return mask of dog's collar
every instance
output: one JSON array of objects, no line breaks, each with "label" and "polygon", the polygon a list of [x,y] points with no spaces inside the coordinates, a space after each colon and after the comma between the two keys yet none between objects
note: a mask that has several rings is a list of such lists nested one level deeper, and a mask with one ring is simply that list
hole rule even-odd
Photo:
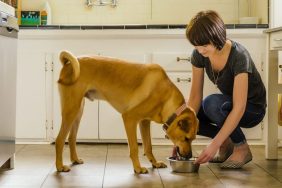
[{"label": "dog's collar", "polygon": [[185,103],[179,107],[168,119],[163,125],[163,130],[166,132],[169,127],[174,120],[187,108],[187,104]]}]

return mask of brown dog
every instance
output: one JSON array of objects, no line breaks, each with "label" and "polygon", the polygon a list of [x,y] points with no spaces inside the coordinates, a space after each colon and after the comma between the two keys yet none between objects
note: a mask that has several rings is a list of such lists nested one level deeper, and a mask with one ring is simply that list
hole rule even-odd
[{"label": "brown dog", "polygon": [[159,168],[167,167],[164,163],[156,160],[152,152],[151,138],[150,133],[150,121],[154,121],[158,123],[165,123],[164,127],[169,138],[178,147],[178,151],[181,156],[191,157],[191,142],[195,138],[198,127],[198,121],[193,110],[186,106],[182,108],[185,101],[183,96],[179,90],[170,80],[163,69],[158,64],[140,64],[132,63],[117,59],[98,56],[76,58],[70,52],[63,51],[60,55],[60,59],[63,66],[58,81],[61,100],[62,120],[61,128],[56,140],[56,166],[58,171],[62,172],[66,172],[71,169],[67,166],[63,165],[62,153],[66,137],[69,133],[69,141],[71,160],[74,164],[83,164],[82,160],[78,158],[76,151],[76,138],[79,125],[83,110],[85,97],[91,100],[100,99],[108,101],[116,110],[122,114],[125,128],[127,134],[130,151],[130,155],[135,173],[146,173],[149,171],[140,165],[138,155],[137,132],[137,124],[139,123],[145,154],[154,167]]}]

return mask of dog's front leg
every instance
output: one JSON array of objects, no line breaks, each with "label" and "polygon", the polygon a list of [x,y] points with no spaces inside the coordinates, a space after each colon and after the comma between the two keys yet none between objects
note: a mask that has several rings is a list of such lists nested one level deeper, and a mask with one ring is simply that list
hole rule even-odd
[{"label": "dog's front leg", "polygon": [[157,161],[154,156],[152,152],[151,136],[150,133],[150,121],[148,120],[144,120],[140,122],[140,126],[139,127],[142,138],[143,145],[144,149],[144,153],[148,159],[152,164],[153,167],[156,168],[165,168],[168,166],[162,161]]},{"label": "dog's front leg", "polygon": [[135,173],[142,174],[148,173],[148,171],[145,167],[141,167],[138,155],[138,151],[137,134],[137,120],[133,119],[130,115],[131,114],[124,114],[122,115],[126,132],[128,140],[129,147],[130,153],[130,157],[132,161]]}]

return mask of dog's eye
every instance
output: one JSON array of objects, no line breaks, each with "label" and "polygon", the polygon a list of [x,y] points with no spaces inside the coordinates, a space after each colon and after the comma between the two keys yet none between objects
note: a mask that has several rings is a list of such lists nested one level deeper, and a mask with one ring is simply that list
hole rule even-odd
[{"label": "dog's eye", "polygon": [[189,124],[187,120],[181,120],[179,121],[178,122],[178,126],[179,126],[182,131],[183,129],[183,131],[188,133],[189,129]]}]

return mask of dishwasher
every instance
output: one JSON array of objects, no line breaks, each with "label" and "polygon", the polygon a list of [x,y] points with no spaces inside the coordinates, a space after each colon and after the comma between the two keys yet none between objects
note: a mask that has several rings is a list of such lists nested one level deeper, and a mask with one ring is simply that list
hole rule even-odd
[{"label": "dishwasher", "polygon": [[17,22],[17,17],[13,16],[0,11],[0,169],[14,169],[15,149],[15,137],[16,115],[16,100],[17,60],[17,40],[19,28]]}]

